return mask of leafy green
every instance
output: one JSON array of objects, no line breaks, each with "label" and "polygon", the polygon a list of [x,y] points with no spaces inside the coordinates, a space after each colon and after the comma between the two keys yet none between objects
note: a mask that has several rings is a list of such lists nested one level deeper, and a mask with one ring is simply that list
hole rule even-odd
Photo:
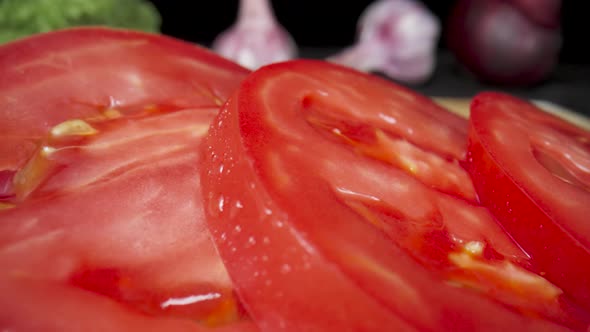
[{"label": "leafy green", "polygon": [[0,0],[0,44],[29,35],[68,27],[92,25],[108,26],[153,32],[159,32],[161,20],[159,13],[153,4],[144,0]]}]

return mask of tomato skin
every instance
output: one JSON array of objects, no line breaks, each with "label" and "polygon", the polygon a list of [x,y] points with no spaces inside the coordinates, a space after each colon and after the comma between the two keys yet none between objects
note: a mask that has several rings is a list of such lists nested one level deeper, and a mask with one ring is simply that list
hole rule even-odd
[{"label": "tomato skin", "polygon": [[[582,155],[590,156],[590,150],[572,138],[579,137],[579,142],[590,139],[590,134],[540,110],[533,105],[506,94],[487,92],[474,97],[471,108],[467,169],[471,174],[480,199],[496,216],[502,225],[531,256],[536,270],[561,288],[586,309],[590,309],[590,227],[586,220],[590,214],[590,193],[586,189],[559,179],[544,167],[534,155],[536,138],[550,142],[541,136],[562,138],[560,148],[566,153],[577,147]],[[507,135],[511,145],[499,143],[500,135]]]},{"label": "tomato skin", "polygon": [[[429,187],[400,169],[366,157],[365,153],[347,145],[366,131],[360,130],[340,141],[342,130],[331,130],[337,137],[332,140],[326,138],[322,125],[338,123],[331,117],[313,117],[313,112],[330,115],[337,114],[336,119],[364,119],[368,122],[379,123],[376,109],[385,111],[388,99],[409,101],[404,108],[419,112],[421,104],[394,85],[344,68],[320,62],[300,60],[264,67],[249,76],[213,122],[203,147],[204,167],[201,174],[208,223],[217,246],[246,309],[264,331],[287,330],[325,330],[329,323],[334,329],[367,331],[389,329],[442,330],[567,330],[539,317],[539,311],[524,316],[486,296],[502,290],[491,285],[490,293],[476,291],[445,275],[454,271],[423,264],[440,256],[423,256],[423,252],[440,251],[445,259],[460,244],[447,242],[434,243],[422,251],[419,240],[430,234],[447,240],[451,237],[437,221],[451,229],[454,217],[486,224],[490,229],[469,233],[465,239],[491,239],[504,245],[505,252],[520,256],[510,243],[503,242],[503,232],[494,233],[495,224],[487,212],[477,213],[481,207],[469,206],[467,201]],[[396,222],[417,238],[396,237],[373,212],[373,206],[362,204],[382,201],[386,206],[398,196],[388,190],[411,193],[419,197],[412,206],[394,206],[402,211],[387,211]],[[461,137],[461,130],[452,131],[450,122],[443,126],[444,137]],[[558,301],[551,296],[549,303],[540,303],[540,312],[553,310]],[[408,122],[389,121],[411,130],[427,127],[432,123],[421,123],[416,127],[406,126]],[[475,220],[450,212],[461,206]],[[461,142],[444,148],[460,151],[455,156],[462,156]],[[522,299],[529,295],[526,290],[517,296]],[[361,99],[366,107],[358,107]],[[367,322],[379,322],[378,327]],[[436,208],[428,209],[433,201]]]}]

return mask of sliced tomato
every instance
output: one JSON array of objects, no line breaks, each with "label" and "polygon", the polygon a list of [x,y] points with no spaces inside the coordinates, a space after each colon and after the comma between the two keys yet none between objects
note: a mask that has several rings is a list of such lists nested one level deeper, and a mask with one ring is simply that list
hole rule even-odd
[{"label": "sliced tomato", "polygon": [[327,63],[301,60],[266,67],[248,76],[214,121],[203,146],[205,167],[201,168],[208,223],[221,255],[246,309],[264,331],[343,330],[381,331],[386,330],[520,331],[559,330],[563,329],[549,320],[579,328],[584,322],[576,308],[561,296],[562,291],[542,277],[527,270],[529,258],[498,225],[486,209],[478,205],[469,175],[461,166],[465,156],[467,122],[439,107],[426,98],[384,80]]},{"label": "sliced tomato", "polygon": [[0,88],[2,99],[0,106],[0,129],[3,138],[0,147],[0,170],[5,174],[22,166],[37,146],[37,140],[56,125],[70,119],[86,119],[94,117],[114,116],[107,111],[111,108],[125,112],[133,112],[151,104],[179,108],[219,106],[247,73],[247,70],[212,53],[196,46],[166,37],[129,31],[94,28],[81,28],[44,34],[0,46]]},{"label": "sliced tomato", "polygon": [[68,30],[38,36],[0,47],[0,130],[1,139],[0,250],[0,328],[4,330],[84,331],[207,330],[214,326],[240,331],[255,330],[255,326],[246,319],[234,294],[231,282],[206,229],[200,195],[198,148],[220,104],[246,75],[247,71],[198,47],[160,36],[117,30],[88,28]]},{"label": "sliced tomato", "polygon": [[504,94],[488,92],[476,96],[471,107],[468,168],[473,177],[478,194],[503,225],[532,257],[538,271],[585,307],[590,309],[590,203],[590,133],[554,116],[547,114],[528,102]]}]

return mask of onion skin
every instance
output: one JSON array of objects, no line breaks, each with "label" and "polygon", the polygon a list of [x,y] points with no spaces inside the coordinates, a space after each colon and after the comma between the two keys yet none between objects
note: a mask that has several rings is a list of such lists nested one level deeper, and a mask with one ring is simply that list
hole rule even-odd
[{"label": "onion skin", "polygon": [[[513,85],[527,85],[540,82],[548,78],[557,63],[561,44],[561,35],[558,18],[551,13],[542,12],[539,7],[533,12],[525,11],[530,0],[513,0],[519,3],[520,8],[508,1],[498,0],[459,0],[451,15],[449,20],[447,40],[449,48],[460,62],[480,80],[491,83]],[[543,0],[538,3],[556,2],[554,0]],[[531,14],[535,19],[530,19],[527,13]],[[546,25],[534,23],[544,21]],[[548,4],[546,8],[552,8]]]},{"label": "onion skin", "polygon": [[297,46],[294,40],[287,30],[278,22],[274,14],[270,0],[240,0],[237,19],[234,24],[215,38],[212,48],[215,52],[249,69],[254,70],[271,63],[289,60],[297,57]]},{"label": "onion skin", "polygon": [[517,8],[534,23],[549,28],[558,28],[560,24],[560,13],[562,0],[511,0],[512,4]]}]

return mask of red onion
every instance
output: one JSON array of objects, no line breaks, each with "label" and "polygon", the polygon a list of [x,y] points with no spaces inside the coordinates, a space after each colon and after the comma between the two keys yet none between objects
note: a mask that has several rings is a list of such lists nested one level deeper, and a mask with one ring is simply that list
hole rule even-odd
[{"label": "red onion", "polygon": [[554,13],[560,5],[558,0],[459,0],[451,15],[448,28],[448,46],[455,54],[458,60],[479,78],[492,83],[515,84],[529,84],[538,82],[548,77],[557,62],[561,43],[561,37],[559,27],[559,16]]},{"label": "red onion", "polygon": [[296,46],[293,40],[286,30],[278,23],[275,17],[269,0],[240,0],[239,10],[237,20],[230,28],[219,35],[214,42],[212,47],[214,51],[225,57],[237,62],[247,68],[254,69],[269,63],[287,60],[295,57],[296,53]]},{"label": "red onion", "polygon": [[414,0],[380,0],[370,5],[362,14],[358,23],[359,34],[356,44],[340,53],[328,59],[328,60],[365,71],[373,71],[380,72],[394,79],[409,83],[419,83],[425,81],[432,75],[436,63],[435,53],[440,31],[440,24],[437,18],[433,15],[420,3]]},{"label": "red onion", "polygon": [[536,24],[551,28],[559,27],[560,20],[561,0],[510,0],[514,5],[531,20]]}]

